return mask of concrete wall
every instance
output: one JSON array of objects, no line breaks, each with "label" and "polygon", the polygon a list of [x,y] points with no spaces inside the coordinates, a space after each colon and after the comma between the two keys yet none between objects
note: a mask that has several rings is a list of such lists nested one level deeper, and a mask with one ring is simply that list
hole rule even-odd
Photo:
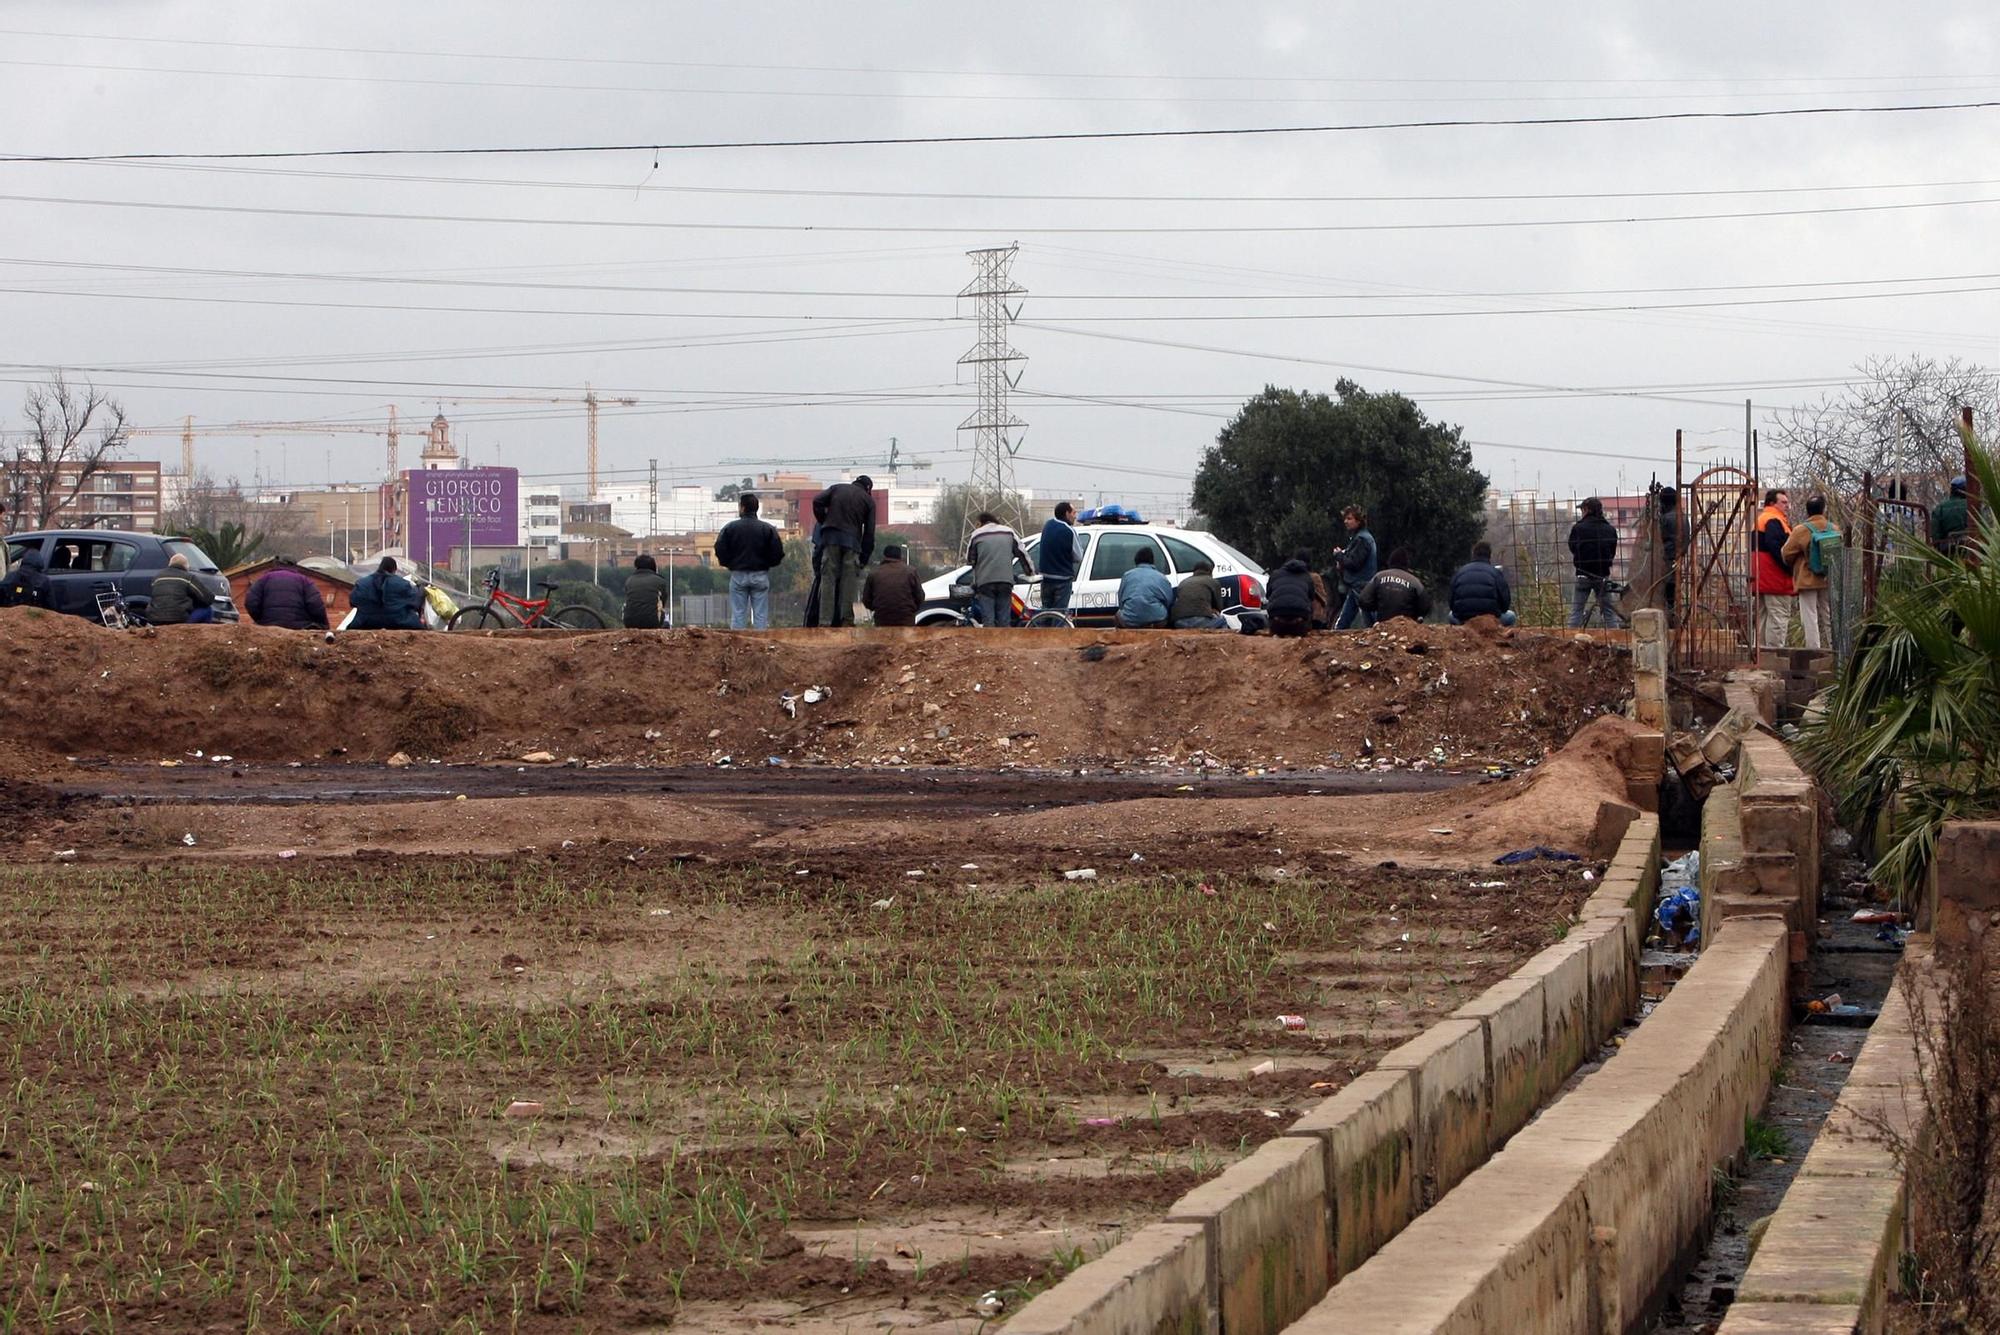
[{"label": "concrete wall", "polygon": [[[1289,1326],[1432,1204],[1477,1171],[1629,1016],[1636,1005],[1641,921],[1658,888],[1658,818],[1643,814],[1630,824],[1609,869],[1563,940],[1533,957],[1508,978],[1399,1048],[1248,1158],[1186,1195],[1167,1211],[1169,1223],[1148,1228],[1035,1299],[1009,1323],[1009,1330],[1030,1332],[1191,1331],[1192,1294],[1209,1283],[1208,1315],[1219,1335],[1267,1335]],[[1203,1253],[1198,1268],[1187,1249]]]},{"label": "concrete wall", "polygon": [[1786,928],[1780,920],[1747,918],[1733,923],[1612,1060],[1547,1109],[1481,1168],[1335,1288],[1291,1329],[1298,1335],[1529,1331],[1598,1335],[1638,1326],[1652,1298],[1704,1231],[1710,1212],[1713,1169],[1740,1153],[1744,1118],[1761,1107],[1781,1046],[1785,1016]]},{"label": "concrete wall", "polygon": [[1929,972],[1929,952],[1920,937],[1907,950],[1897,980],[1855,1061],[1847,1083],[1779,1207],[1739,1287],[1739,1298],[1721,1328],[1721,1335],[1751,1335],[1770,1330],[1833,1330],[1878,1335],[1884,1330],[1887,1301],[1898,1285],[1901,1254],[1908,1248],[1908,1196],[1904,1171],[1889,1142],[1913,1143],[1921,1136],[1924,1108],[1918,1072],[1917,1038],[1904,984]]},{"label": "concrete wall", "polygon": [[1722,923],[1735,916],[1780,915],[1797,936],[1794,954],[1800,953],[1817,916],[1820,867],[1820,802],[1815,785],[1778,740],[1753,731],[1742,739],[1736,751],[1738,774],[1730,783],[1718,787],[1703,806],[1701,889],[1704,939],[1712,939]]}]

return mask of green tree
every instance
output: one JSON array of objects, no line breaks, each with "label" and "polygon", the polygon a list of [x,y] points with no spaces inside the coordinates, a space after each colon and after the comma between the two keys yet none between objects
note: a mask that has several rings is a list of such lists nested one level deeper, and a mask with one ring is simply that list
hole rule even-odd
[{"label": "green tree", "polygon": [[[1889,836],[1873,874],[1912,904],[1921,890],[1944,822],[2000,813],[2000,560],[2000,522],[1990,501],[1976,509],[1964,558],[1945,555],[1909,536],[1863,625],[1821,721],[1806,732],[1805,754],[1830,791],[1840,795],[1841,815],[1855,828],[1869,828],[1880,813],[1889,809]],[[2000,476],[1991,453],[1967,439],[1983,497],[2000,497]]]},{"label": "green tree", "polygon": [[243,524],[225,521],[211,530],[198,525],[185,527],[181,534],[192,541],[214,561],[218,570],[226,572],[257,559],[265,547],[264,535],[249,532]]},{"label": "green tree", "polygon": [[965,538],[976,524],[972,522],[980,512],[991,512],[1026,535],[1027,508],[1018,495],[1009,495],[980,489],[968,484],[956,484],[941,488],[934,514],[933,526],[940,548],[954,555],[951,564],[958,564],[955,554],[963,551]]},{"label": "green tree", "polygon": [[1408,398],[1396,393],[1369,393],[1345,378],[1337,382],[1334,396],[1269,387],[1245,404],[1205,453],[1194,480],[1193,503],[1215,534],[1270,567],[1303,548],[1321,556],[1345,544],[1339,513],[1349,504],[1365,510],[1384,557],[1394,547],[1409,546],[1418,573],[1436,581],[1462,563],[1481,530],[1486,476],[1473,467],[1460,427],[1430,421]]}]

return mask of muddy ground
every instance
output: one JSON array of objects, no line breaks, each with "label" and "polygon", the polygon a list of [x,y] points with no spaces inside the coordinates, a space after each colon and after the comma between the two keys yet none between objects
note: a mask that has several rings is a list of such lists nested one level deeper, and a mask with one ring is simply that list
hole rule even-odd
[{"label": "muddy ground", "polygon": [[[1532,760],[1631,695],[1627,649],[1561,633],[1414,625],[1294,640],[1194,633],[1056,631],[1012,634],[930,631],[493,633],[358,632],[322,637],[255,626],[196,626],[120,632],[29,609],[0,609],[0,697],[33,726],[7,737],[14,771],[70,756],[158,761],[198,751],[256,761],[486,760],[546,751],[561,759],[681,764],[833,763],[1040,768],[1108,765],[1307,767]],[[832,694],[811,704],[800,693],[817,684]]]},{"label": "muddy ground", "polygon": [[[247,627],[128,633],[0,611],[0,682],[21,725],[0,739],[0,998],[13,1058],[0,1116],[0,1317],[57,1327],[966,1331],[990,1291],[1008,1313],[1555,938],[1589,887],[1580,864],[1501,870],[1493,857],[1535,843],[1606,857],[1632,807],[1624,651],[1583,639],[1423,627],[1294,643],[1173,635],[360,635],[321,639]],[[817,683],[832,697],[784,711],[778,694]]]}]

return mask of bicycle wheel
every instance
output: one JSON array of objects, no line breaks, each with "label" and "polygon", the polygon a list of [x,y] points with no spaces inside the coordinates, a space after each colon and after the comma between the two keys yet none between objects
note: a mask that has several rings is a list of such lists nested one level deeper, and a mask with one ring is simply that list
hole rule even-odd
[{"label": "bicycle wheel", "polygon": [[453,615],[446,627],[448,632],[492,630],[505,628],[507,622],[500,614],[482,605],[462,609]]},{"label": "bicycle wheel", "polygon": [[558,627],[582,630],[607,629],[610,625],[599,612],[592,608],[580,605],[571,605],[556,609],[544,618],[544,623]]},{"label": "bicycle wheel", "polygon": [[1061,628],[1072,629],[1075,624],[1069,616],[1060,610],[1044,609],[1031,616],[1026,624],[1028,628],[1035,629]]}]

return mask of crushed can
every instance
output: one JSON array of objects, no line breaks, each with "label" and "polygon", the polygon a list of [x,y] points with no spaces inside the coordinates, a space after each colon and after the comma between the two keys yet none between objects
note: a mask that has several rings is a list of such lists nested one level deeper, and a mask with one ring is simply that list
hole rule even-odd
[{"label": "crushed can", "polygon": [[1288,1031],[1304,1031],[1307,1027],[1307,1022],[1304,1016],[1292,1014],[1281,1014],[1276,1017],[1278,1026],[1282,1029]]}]

